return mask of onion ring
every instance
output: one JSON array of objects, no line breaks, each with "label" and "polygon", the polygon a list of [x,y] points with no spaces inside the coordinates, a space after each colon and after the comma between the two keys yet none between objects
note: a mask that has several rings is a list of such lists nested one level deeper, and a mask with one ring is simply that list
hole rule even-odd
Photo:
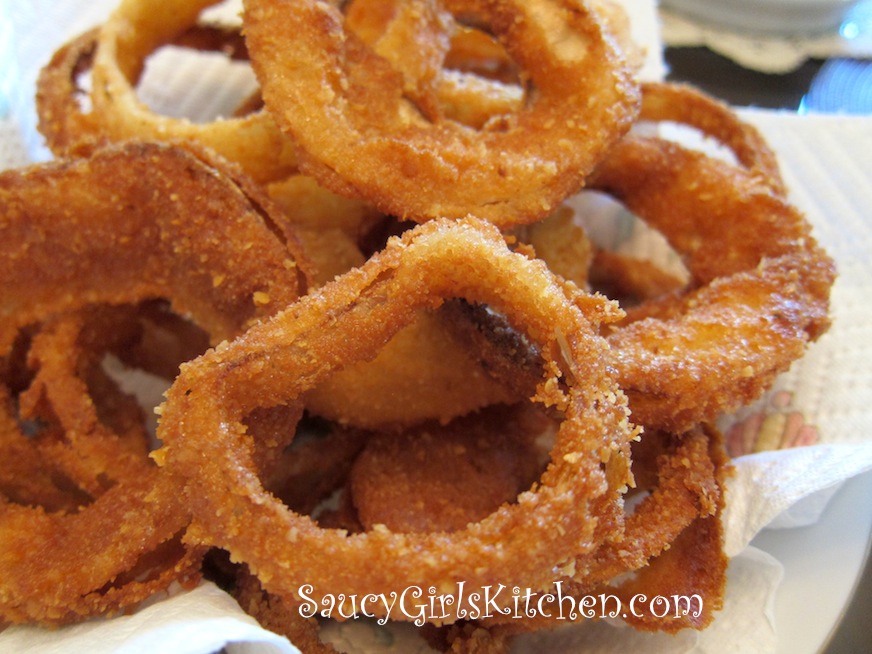
[{"label": "onion ring", "polygon": [[635,420],[649,427],[680,433],[754,399],[828,327],[829,292],[835,275],[833,262],[817,244],[803,215],[757,174],[664,140],[631,136],[615,147],[590,181],[590,187],[611,194],[635,214],[661,232],[682,257],[692,279],[689,288],[630,307],[623,325],[610,327],[609,337],[620,382],[629,397]]},{"label": "onion ring", "polygon": [[[37,619],[44,624],[70,623],[92,615],[110,614],[141,602],[175,581],[189,582],[199,578],[200,549],[181,547],[180,535],[190,518],[185,507],[173,498],[173,485],[148,460],[141,425],[133,448],[128,434],[112,432],[112,396],[98,395],[84,384],[101,351],[90,352],[90,317],[79,311],[70,316],[56,317],[34,339],[34,352],[38,353],[40,366],[30,389],[20,397],[22,418],[40,417],[40,429],[34,434],[22,435],[16,423],[0,436],[0,441],[20,443],[52,463],[53,472],[64,474],[61,489],[78,503],[48,512],[31,498],[24,504],[15,503],[15,498],[0,498],[2,561],[6,574],[0,585],[0,616],[15,623]],[[37,415],[24,402],[38,398]],[[70,575],[68,565],[79,563],[82,571]],[[17,462],[3,462],[17,473]],[[107,336],[102,324],[95,335]],[[146,514],[131,520],[138,511]],[[99,322],[112,326],[99,315]]]},{"label": "onion ring", "polygon": [[[11,410],[4,409],[0,414],[0,459],[4,462],[15,462],[15,466],[7,465],[0,466],[0,495],[15,504],[43,506],[47,511],[72,511],[88,499],[82,494],[71,492],[72,483],[67,484],[60,466],[53,462],[47,461],[31,439],[20,433],[20,424]],[[0,389],[0,398],[4,407],[14,406],[14,394],[10,393],[10,388],[4,384]]]},{"label": "onion ring", "polygon": [[[434,122],[446,118],[476,129],[485,128],[489,121],[517,112],[521,108],[525,95],[516,73],[508,79],[507,73],[514,68],[513,62],[493,38],[481,31],[458,24],[452,15],[436,4],[425,0],[414,2],[388,2],[369,0],[354,0],[345,12],[346,28],[353,32],[403,75],[405,92],[428,119]],[[484,68],[490,73],[503,73],[507,78],[480,75]],[[420,45],[413,49],[407,47],[410,42]]]},{"label": "onion ring", "polygon": [[383,432],[372,435],[352,466],[349,483],[352,500],[361,524],[368,530],[382,524],[394,532],[455,531],[484,518],[504,503],[513,501],[522,492],[529,489],[541,473],[541,462],[535,439],[551,425],[527,403],[511,407],[493,406],[455,420],[447,425],[427,424],[398,433]]},{"label": "onion ring", "polygon": [[752,125],[738,118],[735,111],[724,103],[711,97],[688,85],[671,83],[649,83],[642,84],[643,96],[640,120],[662,122],[674,122],[693,127],[729,148],[736,158],[738,163],[748,170],[760,176],[761,181],[765,181],[777,192],[782,195],[786,193],[776,156],[757,129]]},{"label": "onion ring", "polygon": [[[280,595],[294,592],[304,582],[312,585],[315,593],[388,593],[420,583],[451,590],[463,579],[473,588],[489,584],[498,573],[502,583],[542,586],[550,582],[554,566],[596,546],[592,537],[606,511],[594,518],[587,509],[597,499],[619,511],[620,490],[628,482],[627,447],[636,430],[629,425],[619,390],[608,383],[605,353],[583,315],[596,321],[609,318],[610,304],[576,292],[571,303],[542,264],[509,251],[499,233],[491,224],[469,218],[461,221],[433,221],[394,239],[365,265],[305,297],[272,320],[250,328],[245,335],[185,365],[162,406],[159,435],[165,446],[155,454],[171,471],[190,478],[188,498],[195,516],[187,537],[200,544],[218,546],[249,566],[269,591]],[[547,369],[536,398],[564,411],[549,465],[536,488],[467,529],[449,534],[396,534],[382,529],[351,536],[317,527],[311,519],[290,511],[266,493],[252,475],[251,444],[239,420],[256,407],[291,403],[336,367],[370,355],[421,308],[438,306],[446,296],[494,303],[538,343]],[[525,526],[545,522],[554,527],[530,540]],[[199,463],[193,470],[188,465],[193,456]],[[512,559],[511,571],[502,565]]]},{"label": "onion ring", "polygon": [[[230,161],[237,163],[255,180],[263,182],[283,178],[297,170],[294,148],[277,127],[270,114],[262,110],[203,123],[157,114],[138,98],[135,86],[148,55],[162,45],[178,42],[184,46],[208,46],[215,37],[206,30],[205,38],[196,38],[205,31],[198,28],[196,21],[203,8],[216,4],[216,0],[196,0],[166,3],[156,8],[134,1],[124,0],[99,29],[84,34],[60,49],[39,77],[37,99],[41,131],[54,151],[61,155],[80,154],[95,143],[153,139],[208,148]],[[83,92],[76,86],[76,76],[91,68],[90,111],[83,111],[75,99]],[[244,58],[248,53],[221,48],[233,58]]]},{"label": "onion ring", "polygon": [[582,187],[584,179],[612,143],[628,129],[637,112],[638,90],[599,18],[587,3],[573,3],[571,8],[556,0],[527,4],[515,2],[466,2],[461,7],[482,14],[516,60],[522,63],[535,89],[535,100],[497,130],[476,132],[451,121],[427,122],[404,102],[404,78],[345,28],[341,13],[327,1],[303,0],[279,4],[258,0],[247,0],[243,19],[248,46],[266,105],[282,129],[300,145],[300,168],[335,192],[367,200],[383,212],[420,221],[438,216],[461,217],[470,212],[501,226],[534,221],[551,212],[562,199]]},{"label": "onion ring", "polygon": [[[126,438],[102,427],[126,424],[126,409],[121,406],[120,422],[95,415],[87,386],[73,377],[82,362],[86,371],[97,363],[89,347],[111,343],[113,339],[87,336],[87,323],[101,316],[90,307],[101,304],[125,304],[166,297],[178,314],[192,317],[218,343],[300,296],[302,276],[286,241],[268,214],[269,200],[235,183],[231,173],[184,150],[160,145],[130,144],[100,150],[87,160],[62,161],[0,174],[0,212],[4,217],[0,247],[0,314],[3,318],[0,351],[7,356],[20,347],[20,331],[42,325],[30,339],[35,359],[45,370],[35,375],[33,395],[21,406],[25,411],[51,409],[47,417],[57,417],[73,449],[48,442],[75,481],[96,483],[87,488],[94,500],[69,513],[14,503],[17,497],[0,497],[0,568],[0,617],[9,622],[64,623],[128,608],[182,577],[198,574],[199,548],[182,548],[180,538],[190,514],[180,501],[176,481],[151,463],[140,445],[132,450]],[[44,439],[25,435],[12,411],[14,387],[4,387],[2,447],[41,449]],[[84,351],[61,361],[50,357],[63,342]],[[3,462],[20,474],[15,459]],[[76,547],[55,547],[62,540]],[[114,401],[111,394],[98,399]]]},{"label": "onion ring", "polygon": [[[574,576],[562,579],[560,596],[578,599],[601,594],[617,596],[625,607],[638,595],[670,597],[672,593],[686,597],[696,594],[702,598],[702,605],[687,607],[699,611],[682,614],[674,609],[655,616],[646,609],[621,617],[636,628],[674,633],[685,628],[704,629],[722,605],[727,561],[722,550],[722,529],[720,515],[725,501],[724,482],[730,470],[721,434],[711,425],[701,425],[687,434],[677,435],[649,432],[634,447],[633,470],[641,491],[648,493],[627,517],[626,529],[621,539],[609,542],[578,560]],[[451,626],[441,635],[457,652],[470,645],[465,642],[472,636],[498,651],[507,646],[513,636],[542,629],[554,629],[574,620],[558,603],[556,590],[551,589],[553,595],[537,607],[536,613],[520,619],[515,616],[494,616],[483,621]],[[588,619],[579,609],[574,619],[584,621]]]},{"label": "onion ring", "polygon": [[[112,299],[117,304],[170,294],[177,314],[195,316],[217,342],[236,334],[256,319],[296,299],[305,287],[304,270],[296,264],[305,260],[296,243],[276,237],[281,221],[270,217],[271,201],[231,171],[182,149],[161,145],[132,143],[104,149],[87,160],[54,162],[29,169],[8,171],[0,176],[0,208],[5,216],[17,217],[2,224],[2,277],[6,291],[1,307],[0,349],[9,348],[19,328],[52,314]],[[211,236],[225,229],[223,238]],[[38,247],[31,241],[41,235]],[[238,243],[247,244],[241,252]],[[233,229],[234,239],[226,236]]]},{"label": "onion ring", "polygon": [[[661,594],[671,598],[670,610],[656,615],[650,605],[642,614],[630,616],[627,622],[638,629],[663,631],[671,634],[686,628],[703,629],[711,623],[715,614],[723,605],[728,560],[723,551],[723,528],[721,516],[726,499],[724,483],[731,471],[722,436],[714,427],[705,425],[700,428],[709,437],[709,456],[715,472],[716,490],[706,482],[695,487],[695,491],[704,490],[699,496],[699,515],[685,528],[673,538],[669,546],[656,553],[646,566],[640,568],[636,575],[619,585],[617,592],[625,602],[638,593]],[[691,606],[676,606],[677,597],[691,597],[695,595],[704,598],[704,602]],[[701,481],[698,470],[695,474],[697,484]]]},{"label": "onion ring", "polygon": [[[502,120],[521,109],[525,100],[525,93],[516,64],[492,35],[474,25],[466,25],[441,8],[425,1],[412,2],[353,0],[345,11],[346,26],[403,74],[406,91],[424,115],[434,122],[444,117],[479,130],[494,127]],[[594,7],[619,42],[623,54],[633,63],[641,60],[638,49],[629,37],[628,19],[622,6],[608,0],[594,2]],[[410,42],[418,47],[408,48]]]},{"label": "onion ring", "polygon": [[[85,310],[48,318],[33,339],[27,362],[35,372],[28,388],[19,394],[17,400],[19,418],[44,425],[55,424],[55,429],[37,429],[30,439],[42,454],[60,468],[68,479],[83,491],[94,496],[106,489],[106,470],[122,475],[135,473],[147,457],[150,443],[141,408],[134,398],[123,394],[108,377],[102,366],[104,356],[119,345],[119,337],[127,339],[128,306],[114,311]],[[45,431],[60,431],[45,437]],[[134,466],[128,474],[124,471],[129,465]]]},{"label": "onion ring", "polygon": [[38,118],[38,129],[45,139],[48,146],[56,156],[72,156],[84,154],[98,142],[99,127],[95,115],[83,108],[83,102],[87,94],[78,84],[78,78],[91,68],[96,49],[99,30],[95,27],[71,40],[54,52],[50,60],[40,71],[37,82],[36,103]]}]

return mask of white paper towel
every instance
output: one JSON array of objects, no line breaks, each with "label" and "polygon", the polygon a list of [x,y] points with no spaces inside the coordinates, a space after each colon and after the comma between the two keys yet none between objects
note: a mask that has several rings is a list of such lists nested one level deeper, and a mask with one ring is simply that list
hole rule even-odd
[{"label": "white paper towel", "polygon": [[68,654],[78,652],[94,654],[211,654],[229,645],[241,654],[299,654],[299,650],[291,645],[285,638],[264,630],[252,619],[243,613],[232,598],[212,584],[205,584],[189,592],[180,592],[168,599],[153,604],[132,615],[116,618],[109,622],[98,620],[71,626],[59,631],[25,628],[10,629],[0,634],[0,653]]}]

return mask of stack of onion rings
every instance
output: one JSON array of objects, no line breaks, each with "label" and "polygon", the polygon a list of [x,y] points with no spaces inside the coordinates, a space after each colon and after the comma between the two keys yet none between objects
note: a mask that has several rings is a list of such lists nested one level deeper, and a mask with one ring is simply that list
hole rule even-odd
[{"label": "stack of onion rings", "polygon": [[[728,107],[689,87],[635,82],[639,53],[629,41],[626,19],[610,1],[413,0],[403,3],[245,0],[244,33],[203,23],[207,0],[152,7],[124,0],[105,24],[60,48],[39,79],[40,128],[56,155],[72,158],[0,176],[1,249],[0,357],[0,542],[0,622],[66,623],[131,609],[175,580],[216,579],[266,627],[286,634],[307,652],[332,651],[298,596],[304,584],[316,599],[395,593],[420,585],[448,595],[498,584],[573,594],[700,594],[706,609],[678,621],[643,614],[627,619],[638,630],[705,629],[724,596],[725,567],[719,522],[728,463],[712,420],[758,397],[827,327],[832,265],[787,194],[770,146]],[[199,125],[149,109],[136,95],[146,58],[166,44],[221,52],[250,62],[262,87],[230,118]],[[681,276],[598,245],[564,201],[583,187],[608,196],[662,235],[684,265]],[[517,634],[558,626],[548,615],[472,619],[459,611],[431,621],[421,633],[436,648],[458,652],[505,652]],[[157,422],[158,451],[139,402],[124,392],[112,360],[171,382]],[[649,134],[669,122],[721,144],[717,157]],[[40,558],[61,537],[76,543]],[[590,293],[610,289],[622,303]],[[413,619],[381,610],[379,618]]]}]

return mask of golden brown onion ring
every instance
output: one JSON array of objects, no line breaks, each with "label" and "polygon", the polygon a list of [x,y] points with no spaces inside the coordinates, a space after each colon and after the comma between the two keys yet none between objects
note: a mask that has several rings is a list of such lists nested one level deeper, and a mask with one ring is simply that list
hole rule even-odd
[{"label": "golden brown onion ring", "polygon": [[740,119],[731,107],[691,86],[683,84],[650,82],[643,84],[643,98],[640,120],[678,123],[696,128],[704,135],[715,139],[730,150],[740,165],[760,176],[760,180],[769,183],[774,190],[784,195],[785,189],[776,155],[760,133],[754,126]]},{"label": "golden brown onion ring", "polygon": [[757,398],[828,326],[829,293],[835,275],[833,262],[815,241],[806,218],[756,173],[661,139],[628,137],[613,149],[590,182],[590,187],[609,193],[665,237],[682,258],[692,278],[687,289],[653,299],[631,308],[623,325],[611,327],[608,333],[621,386],[629,396],[634,417],[644,425],[679,433]]},{"label": "golden brown onion ring", "polygon": [[73,492],[74,484],[66,479],[60,466],[46,459],[30,437],[21,432],[19,420],[12,408],[15,402],[14,394],[10,393],[10,388],[4,384],[0,389],[0,401],[2,405],[0,412],[0,461],[5,462],[0,467],[0,495],[14,504],[43,506],[47,511],[73,511],[90,498],[84,493]]},{"label": "golden brown onion ring", "polygon": [[[450,591],[462,580],[474,589],[496,581],[542,588],[550,582],[555,567],[594,547],[599,522],[620,511],[619,494],[628,481],[628,446],[636,431],[628,423],[620,391],[609,382],[606,352],[589,323],[610,318],[611,304],[577,292],[568,301],[564,288],[541,263],[511,252],[494,226],[471,218],[458,221],[435,220],[394,239],[362,267],[306,296],[272,320],[253,326],[242,336],[185,365],[163,404],[159,435],[164,445],[156,455],[171,471],[190,478],[188,498],[196,518],[188,533],[193,542],[221,547],[251,567],[268,591],[281,595],[296,592],[301,583],[311,584],[316,597],[328,593],[388,593],[421,583]],[[563,412],[548,467],[535,488],[466,529],[454,533],[400,534],[381,529],[350,536],[336,530],[320,529],[310,518],[287,510],[254,479],[253,444],[240,421],[254,408],[298,402],[301,395],[336,368],[371,356],[421,309],[434,308],[450,297],[461,297],[499,307],[540,349],[546,366],[536,399]],[[596,515],[588,511],[592,504],[603,510]]]},{"label": "golden brown onion ring", "polygon": [[[88,160],[63,161],[0,174],[0,242],[0,312],[3,328],[0,346],[5,359],[20,349],[19,329],[32,333],[32,324],[46,323],[32,338],[34,362],[47,369],[30,380],[35,384],[30,406],[36,417],[56,418],[71,449],[59,442],[48,449],[62,452],[71,481],[96,481],[77,497],[86,499],[70,513],[21,504],[36,497],[0,497],[0,615],[4,621],[57,624],[129,608],[181,577],[197,573],[197,548],[183,550],[179,538],[189,519],[188,509],[179,500],[177,483],[148,460],[142,447],[131,449],[127,438],[111,432],[127,423],[127,413],[100,405],[114,396],[100,392],[91,406],[90,388],[74,378],[81,363],[86,372],[97,364],[88,344],[113,340],[87,334],[92,304],[123,304],[166,297],[175,311],[201,325],[215,342],[235,335],[253,322],[298,298],[302,277],[285,240],[268,214],[269,200],[237,184],[228,172],[186,151],[159,145],[130,144],[101,150]],[[24,435],[14,412],[13,394],[23,389],[18,375],[8,374],[3,392],[2,446],[42,448],[45,437]],[[63,342],[84,351],[62,360],[50,356]],[[7,470],[20,473],[16,459],[2,461]],[[122,326],[113,337],[127,335],[127,326]]]},{"label": "golden brown onion ring", "polygon": [[[488,632],[495,644],[517,634],[559,627],[573,621],[585,621],[594,617],[583,613],[580,602],[572,616],[568,604],[559,604],[558,596],[580,598],[604,595],[618,597],[627,610],[622,617],[636,628],[672,632],[687,628],[704,629],[722,606],[726,579],[726,558],[723,552],[720,517],[725,501],[724,483],[729,471],[722,435],[710,425],[702,425],[686,434],[678,435],[648,432],[634,446],[633,472],[644,495],[627,517],[626,529],[621,539],[604,543],[602,547],[578,560],[572,577],[561,579],[560,596],[554,588],[534,614],[522,618],[496,616],[473,625]],[[680,615],[680,607],[657,605],[658,615],[651,614],[651,603],[636,602],[642,594],[649,600],[662,597],[665,602],[679,595],[690,598],[694,593],[701,599],[686,614]]]},{"label": "golden brown onion ring", "polygon": [[[0,616],[11,622],[37,621],[43,624],[63,624],[95,615],[112,614],[145,600],[175,581],[198,580],[201,550],[181,547],[180,536],[189,519],[187,509],[172,497],[173,484],[148,459],[147,435],[141,421],[141,408],[115,388],[93,383],[94,372],[100,380],[102,356],[117,334],[126,334],[127,310],[101,312],[81,311],[51,318],[34,338],[30,357],[37,370],[30,387],[19,396],[19,419],[35,420],[27,435],[10,419],[0,441],[37,453],[43,461],[38,471],[50,471],[60,490],[76,503],[72,506],[43,506],[38,497],[0,497],[0,543],[5,574],[0,587]],[[18,460],[3,460],[5,471],[22,474]],[[149,513],[132,519],[137,511]]]},{"label": "golden brown onion ring", "polygon": [[716,429],[708,425],[701,425],[685,434],[675,435],[649,431],[633,447],[634,464],[633,471],[637,484],[633,492],[646,493],[627,517],[623,540],[607,543],[594,553],[577,561],[576,576],[569,585],[576,589],[578,595],[591,592],[626,573],[639,570],[671,547],[680,534],[697,520],[718,514],[723,502],[723,481],[726,463],[723,454],[723,438]]},{"label": "golden brown onion ring", "polygon": [[[244,58],[248,53],[237,47],[227,48],[225,34],[197,26],[197,19],[203,9],[215,4],[217,0],[197,0],[149,6],[135,1],[124,0],[100,28],[79,37],[60,49],[42,73],[38,85],[38,104],[41,131],[54,151],[65,155],[79,152],[90,143],[123,141],[133,139],[193,144],[211,149],[225,158],[238,164],[253,178],[259,181],[280,180],[296,170],[296,161],[292,145],[276,126],[269,112],[261,111],[200,123],[155,113],[138,97],[136,86],[148,56],[160,47],[178,41],[182,46],[209,47],[216,44],[232,58]],[[91,73],[90,106],[85,112],[76,100],[83,94],[77,85],[77,76],[89,68]]]},{"label": "golden brown onion ring", "polygon": [[344,27],[344,16],[328,1],[301,0],[279,4],[259,0],[248,0],[244,17],[246,38],[266,105],[284,131],[298,143],[301,169],[338,193],[365,199],[383,212],[420,221],[439,216],[460,217],[472,213],[502,226],[534,221],[551,212],[562,199],[582,187],[584,179],[612,143],[628,129],[637,112],[638,89],[600,19],[587,3],[542,0],[532,3],[486,1],[457,3],[449,8],[479,13],[504,43],[535,89],[530,104],[492,130],[476,131],[449,120],[429,122],[406,100],[404,77]]},{"label": "golden brown onion ring", "polygon": [[512,503],[520,493],[529,489],[541,473],[544,452],[537,448],[536,440],[553,425],[529,404],[513,406],[493,406],[455,420],[446,425],[429,423],[397,433],[383,432],[372,435],[352,466],[349,480],[351,496],[361,524],[368,529],[383,525],[396,532],[455,531],[484,518],[504,503]]},{"label": "golden brown onion ring", "polygon": [[305,285],[298,245],[281,233],[269,199],[230,169],[171,146],[132,143],[103,149],[88,160],[58,161],[31,168],[8,171],[0,175],[0,212],[7,218],[0,227],[0,277],[3,281],[3,300],[0,304],[0,346],[4,351],[11,345],[18,329],[51,314],[100,302],[129,303],[152,297],[170,297],[176,314],[190,315],[218,341],[238,333],[259,316],[266,315],[298,298]]},{"label": "golden brown onion ring", "polygon": [[[515,74],[509,79],[498,79],[492,73],[511,70],[515,65],[493,38],[482,31],[458,24],[452,15],[437,4],[423,0],[412,2],[385,2],[381,0],[354,0],[345,12],[346,29],[350,30],[403,75],[405,92],[425,116],[433,122],[447,118],[475,129],[482,129],[489,121],[518,112],[526,95]],[[417,43],[418,47],[410,48],[408,43]]]},{"label": "golden brown onion ring", "polygon": [[[527,98],[517,65],[494,36],[486,32],[486,25],[474,25],[477,21],[471,16],[473,24],[464,24],[442,8],[424,0],[404,2],[377,0],[353,0],[345,10],[346,26],[403,74],[407,94],[429,120],[450,119],[476,129],[498,128],[499,122],[520,110]],[[641,53],[630,37],[628,19],[622,6],[609,0],[600,0],[592,4],[619,43],[622,53],[634,67],[642,60]]]},{"label": "golden brown onion ring", "polygon": [[[726,499],[725,483],[732,471],[724,446],[723,436],[714,427],[702,426],[709,439],[709,457],[714,467],[717,489],[699,496],[700,514],[673,539],[669,547],[662,549],[634,576],[619,585],[617,592],[626,603],[635,595],[645,594],[650,598],[659,594],[669,598],[668,612],[665,606],[648,604],[639,615],[628,616],[628,623],[638,629],[672,633],[686,628],[703,629],[710,625],[716,614],[723,606],[728,560],[723,550],[724,529],[721,518]],[[694,597],[702,598],[692,604],[680,605],[681,599]],[[698,467],[690,465],[697,469],[694,475],[696,483],[700,481]],[[707,488],[705,484],[695,489]]]},{"label": "golden brown onion ring", "polygon": [[346,28],[353,32],[377,54],[387,60],[402,75],[404,82],[404,92],[427,118],[432,121],[438,120],[441,114],[437,97],[437,89],[443,62],[450,45],[451,15],[442,8],[441,4],[423,0],[410,0],[406,2],[368,2],[357,0],[347,8],[345,15]]},{"label": "golden brown onion ring", "polygon": [[52,54],[52,58],[40,71],[37,82],[36,103],[38,118],[38,129],[46,140],[46,144],[56,156],[71,156],[85,153],[100,142],[99,124],[94,114],[85,107],[90,100],[79,82],[79,76],[90,72],[96,48],[99,30],[94,28],[69,41]]},{"label": "golden brown onion ring", "polygon": [[95,307],[46,319],[33,339],[28,355],[28,365],[34,372],[30,385],[17,396],[18,418],[39,425],[29,439],[46,459],[63,471],[65,477],[85,493],[95,496],[101,493],[115,475],[135,474],[147,457],[150,445],[142,410],[135,398],[124,393],[109,377],[102,365],[106,354],[124,345],[131,330],[131,307]]}]

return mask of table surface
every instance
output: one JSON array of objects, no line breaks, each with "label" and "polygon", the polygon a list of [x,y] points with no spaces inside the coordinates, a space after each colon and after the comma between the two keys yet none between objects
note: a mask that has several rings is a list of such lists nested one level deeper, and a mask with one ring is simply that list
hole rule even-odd
[{"label": "table surface", "polygon": [[872,60],[832,59],[824,61],[811,59],[790,74],[776,75],[744,69],[727,58],[703,47],[667,48],[665,58],[669,70],[668,79],[691,82],[712,95],[723,99],[736,106],[791,110],[805,112],[842,113],[860,115],[872,115]]},{"label": "table surface", "polygon": [[[667,48],[665,54],[669,80],[689,82],[735,106],[790,110],[805,113],[815,112],[860,115],[872,115],[872,61],[846,59],[808,60],[798,69],[786,75],[773,75],[745,69],[726,58],[703,47]],[[822,654],[841,654],[851,652],[872,652],[872,629],[867,625],[872,611],[872,561],[867,556],[867,564],[856,589],[850,605]]]}]

